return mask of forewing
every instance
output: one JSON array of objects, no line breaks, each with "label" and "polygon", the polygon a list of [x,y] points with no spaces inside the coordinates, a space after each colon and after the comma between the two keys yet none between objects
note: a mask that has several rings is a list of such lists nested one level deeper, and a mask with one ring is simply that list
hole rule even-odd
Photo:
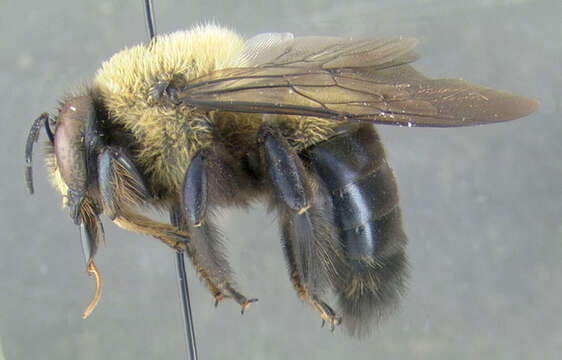
[{"label": "forewing", "polygon": [[236,112],[302,115],[342,120],[370,122],[410,126],[432,126],[436,127],[465,126],[511,120],[527,115],[535,110],[538,104],[535,100],[473,84],[463,80],[446,79],[434,80],[428,79],[416,72],[407,64],[381,68],[345,68],[329,69],[317,67],[286,66],[276,65],[254,68],[237,68],[221,70],[195,80],[177,93],[177,100],[182,103],[202,108]]},{"label": "forewing", "polygon": [[473,84],[466,81],[449,79],[431,80],[418,73],[407,64],[418,57],[413,50],[417,43],[415,39],[402,37],[356,40],[331,37],[307,37],[295,38],[289,33],[268,33],[258,35],[246,41],[239,59],[241,67],[220,70],[197,79],[175,93],[178,101],[191,106],[228,111],[314,116],[333,119],[382,123],[411,126],[465,126],[510,120],[527,115],[536,109],[537,102],[531,99]]}]

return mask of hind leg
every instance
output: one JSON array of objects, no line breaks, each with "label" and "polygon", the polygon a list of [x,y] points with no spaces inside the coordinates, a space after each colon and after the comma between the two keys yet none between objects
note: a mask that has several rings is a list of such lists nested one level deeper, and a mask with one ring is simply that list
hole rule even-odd
[{"label": "hind leg", "polygon": [[264,125],[260,132],[264,173],[273,191],[271,195],[272,204],[280,212],[282,231],[282,242],[289,269],[290,277],[299,296],[303,301],[307,301],[321,314],[322,320],[330,323],[332,328],[340,323],[341,319],[330,306],[321,299],[322,294],[332,280],[327,276],[330,272],[326,271],[326,267],[333,267],[341,251],[335,236],[335,229],[330,221],[331,215],[324,212],[321,190],[313,178],[278,130],[268,125]]},{"label": "hind leg", "polygon": [[386,161],[382,145],[373,127],[369,125],[359,125],[307,150],[307,156],[310,160],[310,165],[328,191],[340,242],[343,247],[344,270],[333,284],[334,291],[338,297],[345,324],[350,333],[360,336],[369,330],[372,321],[382,316],[388,308],[392,308],[404,290],[407,273],[407,264],[405,250],[407,239],[402,228],[397,186],[391,169]]}]

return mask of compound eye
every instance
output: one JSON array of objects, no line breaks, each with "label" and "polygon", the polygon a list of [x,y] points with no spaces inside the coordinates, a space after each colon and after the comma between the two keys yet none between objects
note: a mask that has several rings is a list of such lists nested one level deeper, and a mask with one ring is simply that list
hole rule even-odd
[{"label": "compound eye", "polygon": [[62,178],[70,190],[78,194],[83,194],[87,188],[87,175],[86,156],[84,138],[85,130],[87,125],[94,115],[93,105],[90,97],[86,96],[79,96],[71,99],[64,104],[59,113],[54,138],[54,151],[58,168]]}]

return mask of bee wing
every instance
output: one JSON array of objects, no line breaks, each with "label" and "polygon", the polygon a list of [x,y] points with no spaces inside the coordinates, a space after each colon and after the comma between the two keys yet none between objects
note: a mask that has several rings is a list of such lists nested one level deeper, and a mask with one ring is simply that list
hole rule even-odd
[{"label": "bee wing", "polygon": [[248,40],[240,58],[243,67],[220,70],[194,80],[177,91],[177,100],[182,103],[203,108],[237,112],[300,115],[352,121],[365,121],[395,125],[444,127],[451,126],[465,126],[510,120],[524,116],[536,110],[538,101],[502,91],[498,91],[462,80],[448,79],[431,80],[422,75],[406,64],[417,58],[413,51],[417,41],[410,38],[395,38],[376,40],[348,40],[337,38],[314,37],[294,38],[289,34],[262,34]]},{"label": "bee wing", "polygon": [[246,40],[239,62],[242,67],[275,67],[273,66],[330,69],[347,68],[384,67],[390,65],[402,64],[414,61],[418,56],[413,51],[418,42],[415,38],[402,37],[356,40],[333,37],[327,37],[313,36],[296,38],[290,33],[265,33]]}]

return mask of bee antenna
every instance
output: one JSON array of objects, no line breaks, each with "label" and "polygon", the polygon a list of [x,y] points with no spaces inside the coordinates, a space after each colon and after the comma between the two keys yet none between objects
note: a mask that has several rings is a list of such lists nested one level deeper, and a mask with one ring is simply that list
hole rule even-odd
[{"label": "bee antenna", "polygon": [[[184,317],[185,330],[187,351],[191,360],[197,360],[198,357],[196,343],[195,334],[192,316],[188,285],[185,267],[184,252],[178,250],[176,253],[176,257],[178,280],[180,291],[180,295],[182,303],[182,309]],[[152,2],[152,0],[144,0],[144,4],[148,30],[151,44],[155,41],[156,32],[155,28],[154,13]],[[171,211],[171,224],[175,226],[180,226],[180,220],[177,215],[179,213],[176,209]]]},{"label": "bee antenna", "polygon": [[32,194],[34,193],[32,173],[32,160],[34,142],[35,144],[38,140],[40,129],[44,125],[49,139],[52,145],[54,142],[54,138],[49,126],[49,116],[47,113],[43,113],[36,119],[35,119],[29,132],[26,143],[25,158],[26,162],[25,175],[25,180],[29,193]]}]

